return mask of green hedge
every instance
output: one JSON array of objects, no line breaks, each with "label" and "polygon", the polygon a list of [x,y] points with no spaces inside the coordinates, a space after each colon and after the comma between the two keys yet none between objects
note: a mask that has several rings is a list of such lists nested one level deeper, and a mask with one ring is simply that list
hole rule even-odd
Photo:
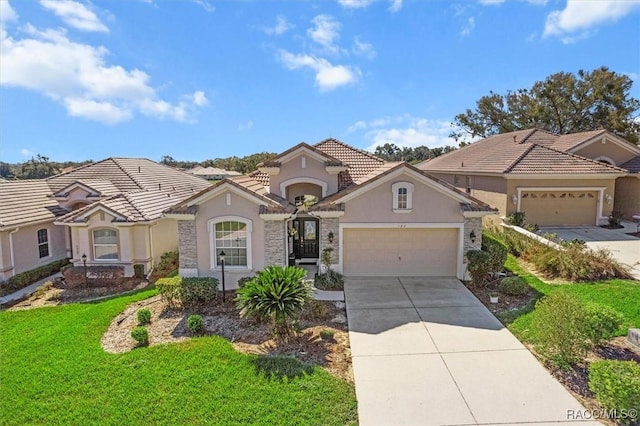
[{"label": "green hedge", "polygon": [[69,259],[63,259],[61,260],[55,261],[25,272],[17,274],[10,278],[5,282],[0,285],[0,295],[4,296],[21,289],[40,280],[59,272],[61,268],[69,264]]},{"label": "green hedge", "polygon": [[211,277],[185,277],[176,276],[172,277],[162,278],[156,281],[155,285],[159,292],[163,301],[169,306],[173,307],[180,303],[184,306],[192,304],[212,302],[216,297],[219,279]]},{"label": "green hedge", "polygon": [[617,422],[623,424],[637,424],[640,419],[638,412],[640,405],[640,364],[634,361],[625,361],[607,360],[592,363],[589,367],[589,387],[595,394],[597,399],[606,410],[615,410],[618,417]]}]

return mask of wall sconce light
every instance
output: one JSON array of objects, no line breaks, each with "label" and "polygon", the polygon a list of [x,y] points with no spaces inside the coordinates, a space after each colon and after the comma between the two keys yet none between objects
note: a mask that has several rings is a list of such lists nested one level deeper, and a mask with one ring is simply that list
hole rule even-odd
[{"label": "wall sconce light", "polygon": [[607,203],[607,204],[611,204],[612,200],[612,196],[609,194],[605,194],[605,199]]},{"label": "wall sconce light", "polygon": [[331,230],[328,234],[328,239],[329,243],[333,243],[334,239],[334,235],[332,231]]},{"label": "wall sconce light", "polygon": [[514,205],[517,205],[518,198],[516,194],[512,194],[511,199],[511,200]]},{"label": "wall sconce light", "polygon": [[469,235],[470,239],[472,243],[475,243],[476,239],[476,235],[474,231],[472,230]]}]

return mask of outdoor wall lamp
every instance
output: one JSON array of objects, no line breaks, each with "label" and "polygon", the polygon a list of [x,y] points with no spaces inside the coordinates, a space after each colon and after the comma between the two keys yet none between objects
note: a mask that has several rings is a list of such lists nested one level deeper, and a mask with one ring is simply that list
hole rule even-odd
[{"label": "outdoor wall lamp", "polygon": [[473,230],[471,231],[469,236],[472,243],[475,243],[476,239],[476,235],[474,231]]},{"label": "outdoor wall lamp", "polygon": [[328,234],[328,241],[331,243],[333,243],[334,239],[334,234],[331,230]]},{"label": "outdoor wall lamp", "polygon": [[605,199],[607,203],[607,204],[611,204],[612,200],[612,196],[609,194],[605,194]]},{"label": "outdoor wall lamp", "polygon": [[513,204],[516,205],[517,205],[518,198],[516,194],[512,194],[511,199]]}]

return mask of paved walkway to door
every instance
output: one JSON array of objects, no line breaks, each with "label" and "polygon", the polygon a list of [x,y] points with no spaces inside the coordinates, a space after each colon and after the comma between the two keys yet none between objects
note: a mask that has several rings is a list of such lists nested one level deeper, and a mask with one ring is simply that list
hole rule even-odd
[{"label": "paved walkway to door", "polygon": [[[535,423],[539,425],[566,422],[587,414],[582,406],[548,373],[522,344],[455,278],[391,278],[346,278],[345,293],[360,425],[457,425]],[[571,424],[596,425],[600,423],[578,421]]]}]

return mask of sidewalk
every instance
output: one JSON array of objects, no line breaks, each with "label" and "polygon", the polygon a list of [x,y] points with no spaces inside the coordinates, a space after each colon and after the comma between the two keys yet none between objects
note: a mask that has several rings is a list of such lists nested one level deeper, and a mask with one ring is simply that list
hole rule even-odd
[{"label": "sidewalk", "polygon": [[0,305],[18,300],[25,298],[34,293],[37,288],[43,285],[47,282],[62,276],[59,272],[36,282],[26,287],[8,295],[0,297]]}]

